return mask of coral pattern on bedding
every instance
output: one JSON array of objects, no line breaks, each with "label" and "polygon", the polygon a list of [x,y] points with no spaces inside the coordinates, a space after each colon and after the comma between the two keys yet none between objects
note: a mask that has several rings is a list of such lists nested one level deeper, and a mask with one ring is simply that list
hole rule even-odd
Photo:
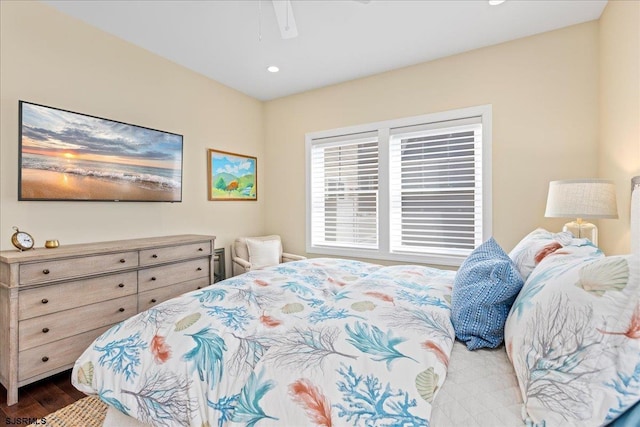
[{"label": "coral pattern on bedding", "polygon": [[522,277],[525,281],[538,264],[548,255],[563,247],[574,243],[576,240],[570,232],[552,233],[542,228],[538,228],[527,235],[513,248],[509,255],[516,265]]},{"label": "coral pattern on bedding", "polygon": [[284,264],[244,274],[160,304],[111,328],[95,341],[76,362],[72,375],[74,386],[87,393],[99,395],[102,400],[128,415],[155,426],[189,425],[194,426],[428,426],[432,402],[444,380],[454,337],[450,316],[450,296],[454,272],[415,266],[386,267],[354,261],[331,259],[314,259]]},{"label": "coral pattern on bedding", "polygon": [[588,244],[580,247],[568,246],[546,257],[531,274],[515,302],[506,324],[505,339],[508,354],[515,368],[529,421],[536,425],[557,426],[598,426],[607,424],[618,417],[640,400],[640,260],[638,255],[606,257],[596,248]]}]

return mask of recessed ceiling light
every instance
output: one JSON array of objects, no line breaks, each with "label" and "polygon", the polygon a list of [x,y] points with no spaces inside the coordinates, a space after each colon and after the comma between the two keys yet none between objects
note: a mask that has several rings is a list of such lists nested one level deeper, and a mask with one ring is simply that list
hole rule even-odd
[{"label": "recessed ceiling light", "polygon": [[507,0],[489,0],[488,3],[493,6],[499,5],[505,2]]},{"label": "recessed ceiling light", "polygon": [[267,67],[267,70],[272,73],[277,73],[279,71],[279,67],[272,65]]}]

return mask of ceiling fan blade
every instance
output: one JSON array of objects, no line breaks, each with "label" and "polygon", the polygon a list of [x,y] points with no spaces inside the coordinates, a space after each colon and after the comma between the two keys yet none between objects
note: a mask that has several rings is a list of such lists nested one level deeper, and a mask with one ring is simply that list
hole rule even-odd
[{"label": "ceiling fan blade", "polygon": [[280,31],[283,39],[287,39],[294,38],[298,36],[297,28],[290,0],[272,0],[272,2]]}]

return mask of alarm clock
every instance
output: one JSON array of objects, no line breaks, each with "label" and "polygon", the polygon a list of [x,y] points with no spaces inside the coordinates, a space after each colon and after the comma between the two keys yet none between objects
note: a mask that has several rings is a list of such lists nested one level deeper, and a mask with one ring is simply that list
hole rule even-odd
[{"label": "alarm clock", "polygon": [[17,249],[21,251],[25,251],[34,248],[34,241],[33,237],[29,234],[25,232],[19,230],[17,226],[12,228],[16,231],[11,237],[11,242]]}]

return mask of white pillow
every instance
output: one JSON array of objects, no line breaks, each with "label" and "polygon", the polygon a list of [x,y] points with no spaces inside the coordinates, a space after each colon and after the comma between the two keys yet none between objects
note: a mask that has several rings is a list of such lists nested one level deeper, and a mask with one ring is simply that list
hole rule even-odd
[{"label": "white pillow", "polygon": [[515,263],[524,281],[526,281],[529,276],[539,262],[548,255],[563,247],[569,245],[580,246],[585,244],[584,239],[574,239],[571,233],[567,232],[557,233],[552,233],[542,228],[538,228],[523,238],[509,254],[509,256]]},{"label": "white pillow", "polygon": [[252,265],[252,269],[257,269],[280,264],[281,248],[281,244],[279,240],[268,240],[250,239],[246,239],[249,256],[249,261]]},{"label": "white pillow", "polygon": [[640,400],[640,260],[639,255],[604,257],[600,251],[580,257],[574,247],[568,246],[541,261],[529,277],[514,304],[505,326],[505,341],[508,354],[513,364],[524,399],[525,410],[531,422],[537,425],[590,427],[608,424]]}]

